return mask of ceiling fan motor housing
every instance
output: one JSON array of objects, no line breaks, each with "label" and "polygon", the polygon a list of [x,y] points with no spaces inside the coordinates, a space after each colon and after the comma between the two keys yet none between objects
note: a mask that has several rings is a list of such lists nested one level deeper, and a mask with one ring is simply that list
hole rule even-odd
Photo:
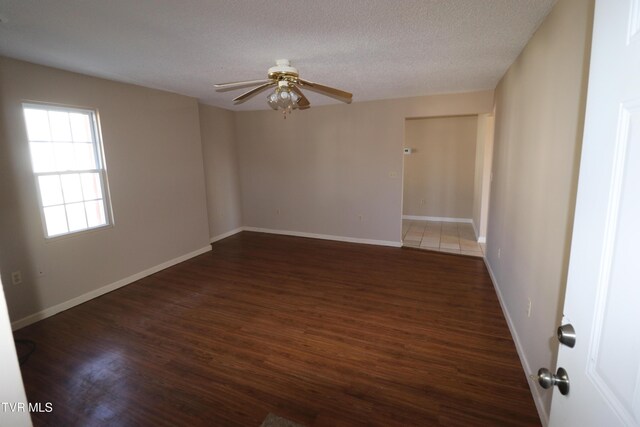
[{"label": "ceiling fan motor housing", "polygon": [[273,79],[280,80],[288,78],[294,79],[298,77],[298,70],[294,67],[291,66],[289,60],[284,59],[276,60],[276,66],[269,68],[268,73],[268,78]]}]

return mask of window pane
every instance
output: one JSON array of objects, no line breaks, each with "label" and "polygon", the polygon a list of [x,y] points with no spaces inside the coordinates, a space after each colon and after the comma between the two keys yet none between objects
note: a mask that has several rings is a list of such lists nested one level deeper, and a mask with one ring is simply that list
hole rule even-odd
[{"label": "window pane", "polygon": [[54,149],[56,167],[56,171],[63,171],[74,170],[74,148],[72,143],[53,143]]},{"label": "window pane", "polygon": [[36,109],[24,109],[27,128],[28,138],[31,141],[50,141],[50,136],[49,121],[47,111]]},{"label": "window pane", "polygon": [[60,183],[59,175],[49,175],[47,176],[39,176],[38,178],[41,197],[43,206],[59,205],[64,203],[63,199],[62,190]]},{"label": "window pane", "polygon": [[104,208],[104,201],[102,200],[86,202],[85,203],[87,218],[89,227],[96,227],[102,225],[106,225],[106,218]]},{"label": "window pane", "polygon": [[89,143],[75,143],[74,145],[76,162],[75,167],[76,170],[86,170],[97,169],[95,159],[94,149],[93,144]]},{"label": "window pane", "polygon": [[48,237],[56,235],[63,234],[68,232],[65,210],[64,206],[45,207],[44,210],[45,220],[46,224]]},{"label": "window pane", "polygon": [[42,142],[32,142],[30,144],[33,168],[34,172],[39,173],[56,171],[53,147],[52,143]]},{"label": "window pane", "polygon": [[52,141],[71,141],[71,131],[69,121],[69,115],[67,112],[57,111],[49,111],[49,118],[51,131]]},{"label": "window pane", "polygon": [[88,114],[76,113],[69,113],[69,117],[70,121],[73,140],[75,142],[92,142],[90,122],[90,117]]},{"label": "window pane", "polygon": [[84,196],[84,200],[98,199],[102,198],[100,174],[96,173],[85,173],[81,175],[82,188]]},{"label": "window pane", "polygon": [[75,231],[82,230],[87,228],[87,223],[85,215],[84,203],[75,203],[66,205],[66,210],[68,221],[69,227],[69,231]]},{"label": "window pane", "polygon": [[69,203],[82,201],[83,199],[81,184],[79,174],[67,174],[60,176],[61,180],[65,203]]}]

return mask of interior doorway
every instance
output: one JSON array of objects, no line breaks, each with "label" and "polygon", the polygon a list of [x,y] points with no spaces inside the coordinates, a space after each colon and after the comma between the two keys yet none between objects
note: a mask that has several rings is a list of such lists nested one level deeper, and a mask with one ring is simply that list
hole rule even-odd
[{"label": "interior doorway", "polygon": [[474,256],[483,256],[488,210],[493,133],[493,114],[413,118],[405,120],[403,180],[402,235],[403,246]]}]

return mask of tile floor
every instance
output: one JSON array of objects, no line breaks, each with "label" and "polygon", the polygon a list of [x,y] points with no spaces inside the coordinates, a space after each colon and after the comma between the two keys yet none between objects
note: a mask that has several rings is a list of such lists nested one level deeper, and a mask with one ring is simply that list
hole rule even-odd
[{"label": "tile floor", "polygon": [[483,257],[483,249],[476,239],[472,225],[468,223],[440,222],[433,221],[403,220],[403,245],[405,246],[451,253]]}]

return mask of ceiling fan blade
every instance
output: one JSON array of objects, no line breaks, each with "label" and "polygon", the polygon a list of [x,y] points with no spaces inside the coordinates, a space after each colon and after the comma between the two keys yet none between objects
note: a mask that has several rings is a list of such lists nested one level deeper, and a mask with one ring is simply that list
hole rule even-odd
[{"label": "ceiling fan blade", "polygon": [[241,103],[245,101],[263,91],[270,87],[277,85],[277,82],[270,80],[268,82],[261,85],[248,91],[237,97],[232,100],[237,104]]},{"label": "ceiling fan blade", "polygon": [[301,79],[298,79],[298,82],[309,89],[331,97],[347,103],[351,103],[353,95],[351,93],[347,92],[334,88]]},{"label": "ceiling fan blade", "polygon": [[298,107],[298,109],[304,110],[310,108],[310,103],[309,101],[303,93],[297,86],[293,85],[292,86],[292,91],[294,92],[300,97],[297,103]]},{"label": "ceiling fan blade", "polygon": [[269,79],[261,79],[259,80],[253,80],[233,82],[214,84],[214,88],[218,91],[222,92],[237,89],[244,87],[257,85],[272,81]]}]

